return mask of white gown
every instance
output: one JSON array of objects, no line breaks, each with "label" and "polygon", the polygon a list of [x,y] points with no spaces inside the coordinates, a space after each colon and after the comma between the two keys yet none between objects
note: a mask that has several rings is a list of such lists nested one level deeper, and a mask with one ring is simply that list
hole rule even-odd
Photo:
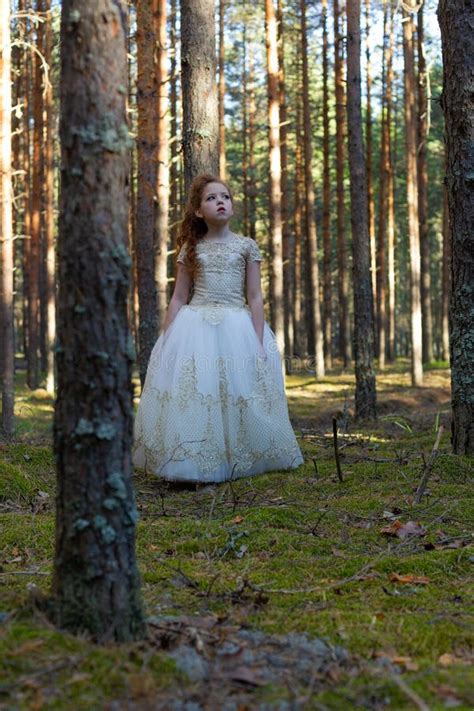
[{"label": "white gown", "polygon": [[[152,351],[143,390],[135,419],[133,459],[135,466],[147,469],[165,480],[197,482],[220,482],[270,471],[296,468],[305,462],[290,422],[281,366],[281,357],[273,331],[265,320],[263,349],[254,327],[250,310],[245,300],[246,260],[262,261],[258,244],[250,237],[234,236],[229,240],[220,242],[200,241],[195,249],[200,269],[194,281],[192,299],[180,308],[164,336],[162,332]],[[177,260],[185,263],[185,244]]]}]

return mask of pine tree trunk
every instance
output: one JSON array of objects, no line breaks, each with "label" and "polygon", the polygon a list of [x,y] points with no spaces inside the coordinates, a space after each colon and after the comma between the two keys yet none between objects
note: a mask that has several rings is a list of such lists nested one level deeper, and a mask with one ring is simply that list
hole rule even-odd
[{"label": "pine tree trunk", "polygon": [[294,203],[294,226],[293,224],[295,242],[294,259],[293,315],[294,343],[294,352],[301,360],[303,356],[307,352],[304,331],[304,315],[302,307],[303,301],[303,292],[302,285],[303,279],[302,256],[302,230],[304,206],[303,202],[304,188],[304,176],[302,142],[302,121],[301,98],[298,94],[296,113],[295,160]]},{"label": "pine tree trunk", "polygon": [[370,0],[365,0],[366,42],[366,169],[367,191],[368,225],[369,233],[371,264],[371,270],[372,290],[374,297],[376,293],[376,251],[375,218],[374,193],[373,187],[372,168],[373,141],[372,136],[372,75],[371,54],[370,47],[371,43],[370,36]]},{"label": "pine tree trunk", "polygon": [[325,367],[329,370],[332,366],[332,296],[331,269],[332,265],[331,252],[330,209],[330,153],[329,116],[328,63],[327,0],[322,0],[323,48],[323,252],[324,256],[323,267],[323,314],[324,348]]},{"label": "pine tree trunk", "polygon": [[[54,212],[55,199],[54,192],[54,132],[53,128],[54,118],[53,93],[50,75],[50,82],[46,89],[45,96],[45,114],[46,118],[45,147],[45,235],[46,257],[46,298],[47,312],[46,355],[47,364],[46,373],[46,388],[49,393],[54,393],[55,384],[54,344],[56,332],[56,301],[55,294],[56,284],[55,261],[54,224],[55,223]],[[47,21],[45,43],[45,56],[48,66],[52,67],[53,34],[51,4],[51,0],[46,0]]]},{"label": "pine tree trunk", "polygon": [[157,112],[157,155],[158,163],[157,168],[155,249],[155,281],[157,293],[157,306],[158,328],[161,329],[166,314],[167,304],[167,273],[169,226],[169,161],[168,122],[169,104],[168,97],[169,79],[167,65],[167,16],[166,12],[167,0],[156,0],[156,11],[155,15],[157,44],[156,57]]},{"label": "pine tree trunk", "polygon": [[347,262],[348,254],[345,226],[344,171],[346,131],[345,102],[343,55],[343,10],[339,3],[345,0],[333,0],[334,19],[335,85],[336,115],[336,175],[337,207],[337,252],[338,274],[339,326],[339,349],[343,362],[343,366],[347,367],[351,360],[350,326],[349,317],[349,279]]},{"label": "pine tree trunk", "polygon": [[448,200],[446,187],[443,188],[443,214],[442,237],[442,295],[441,320],[442,359],[448,362],[450,357],[449,326],[449,306],[451,294],[450,263],[451,259]]},{"label": "pine tree trunk", "polygon": [[283,304],[283,245],[281,193],[281,155],[280,132],[279,97],[279,75],[277,37],[277,24],[272,0],[265,0],[265,18],[267,57],[267,75],[270,173],[270,208],[272,220],[272,228],[270,241],[271,249],[271,292],[270,299],[273,318],[272,323],[280,353],[284,356],[285,350]]},{"label": "pine tree trunk", "polygon": [[247,54],[247,39],[246,24],[243,22],[242,33],[242,70],[241,74],[242,88],[241,110],[242,114],[242,167],[243,211],[243,231],[245,235],[249,235],[249,190],[250,186],[249,175],[249,152],[248,99],[248,87]]},{"label": "pine tree trunk", "polygon": [[388,305],[387,318],[387,357],[389,361],[395,360],[395,215],[394,182],[392,139],[392,114],[393,76],[394,32],[394,10],[392,0],[388,0],[390,7],[390,23],[388,53],[386,61],[386,115],[387,137],[387,163],[388,167],[387,182],[387,298]]},{"label": "pine tree trunk", "polygon": [[[41,259],[41,220],[44,176],[43,145],[43,69],[41,63],[41,56],[44,50],[44,24],[39,22],[36,31],[36,50],[33,54],[33,117],[34,121],[33,136],[31,218],[31,229],[28,270],[29,302],[28,325],[29,329],[28,342],[28,362],[27,381],[30,388],[35,390],[39,385],[40,316],[40,281]],[[44,0],[37,0],[36,8],[39,13],[43,12]]]},{"label": "pine tree trunk", "polygon": [[[30,302],[28,269],[29,263],[30,240],[31,232],[31,181],[30,136],[31,101],[31,78],[32,72],[31,51],[28,46],[31,40],[31,35],[28,18],[24,20],[22,27],[23,31],[20,38],[26,43],[23,58],[23,108],[21,142],[22,169],[24,170],[23,187],[23,232],[21,265],[23,290],[22,297],[22,306],[23,326],[22,343],[27,369],[29,361],[29,347],[28,343],[29,335],[29,300]],[[19,10],[25,10],[23,1],[19,6]]]},{"label": "pine tree trunk", "polygon": [[225,23],[225,11],[226,7],[225,0],[219,0],[219,73],[218,96],[219,130],[219,174],[222,179],[226,181],[226,157],[225,134],[225,94],[226,90],[225,81],[225,37],[224,33]]},{"label": "pine tree trunk", "polygon": [[433,359],[433,330],[431,300],[430,249],[428,223],[428,182],[427,159],[428,113],[428,101],[427,90],[428,86],[426,62],[424,52],[424,37],[423,4],[418,11],[417,34],[418,60],[418,140],[417,157],[418,201],[421,260],[421,282],[422,328],[422,343],[423,363],[430,363]]},{"label": "pine tree trunk", "polygon": [[319,273],[317,235],[315,212],[315,200],[312,170],[312,152],[311,115],[309,103],[308,56],[305,0],[301,0],[300,5],[302,57],[303,116],[304,158],[306,209],[306,232],[309,282],[308,287],[311,303],[312,322],[311,326],[314,334],[314,353],[316,377],[324,377],[325,373],[322,326],[321,319]]},{"label": "pine tree trunk", "polygon": [[138,150],[137,183],[136,228],[136,247],[137,281],[139,304],[139,317],[138,362],[141,384],[143,385],[151,352],[157,337],[157,297],[155,279],[155,257],[154,253],[156,222],[155,195],[157,180],[157,86],[155,72],[155,51],[156,35],[151,2],[147,0],[137,0],[137,107],[138,116],[137,145]]},{"label": "pine tree trunk", "polygon": [[2,388],[1,432],[9,438],[14,431],[14,325],[13,277],[14,271],[12,213],[11,131],[11,55],[10,32],[10,0],[0,0],[0,180],[0,210],[1,260],[0,345],[1,351],[0,355]]},{"label": "pine tree trunk", "polygon": [[252,239],[256,240],[256,221],[257,217],[256,206],[257,191],[256,186],[257,175],[256,174],[256,136],[257,114],[256,101],[255,78],[255,59],[252,47],[249,58],[249,70],[248,81],[249,85],[248,108],[249,113],[248,118],[249,123],[248,128],[249,173],[249,181],[250,183],[248,193],[250,230],[249,235]]},{"label": "pine tree trunk", "polygon": [[382,104],[381,127],[380,170],[378,230],[376,267],[376,312],[378,368],[382,371],[385,367],[386,343],[386,254],[387,220],[387,190],[390,167],[389,162],[389,152],[390,128],[387,119],[387,98],[386,91],[388,54],[389,50],[388,39],[388,0],[385,0],[383,12],[383,43],[382,66]]},{"label": "pine tree trunk", "polygon": [[53,584],[57,625],[74,633],[86,632],[99,642],[132,640],[143,636],[144,629],[134,545],[135,524],[138,517],[131,480],[132,398],[131,372],[133,348],[127,321],[127,299],[130,275],[130,259],[127,249],[128,193],[130,140],[126,118],[127,76],[127,19],[125,3],[118,0],[63,0],[61,35],[61,155],[62,177],[58,253],[59,275],[58,320],[58,394],[55,415],[55,449],[57,464],[57,514],[55,563]]},{"label": "pine tree trunk", "polygon": [[291,234],[288,216],[288,177],[287,114],[285,82],[283,9],[282,0],[278,0],[277,8],[278,42],[279,86],[280,138],[281,154],[281,192],[283,259],[283,297],[284,319],[285,349],[285,364],[287,373],[291,373],[291,358],[293,346],[293,335],[292,322],[290,317],[291,307]]},{"label": "pine tree trunk", "polygon": [[403,35],[404,63],[405,114],[407,192],[410,272],[410,312],[411,334],[411,373],[413,386],[421,386],[423,382],[422,355],[422,323],[420,277],[420,247],[418,201],[416,99],[414,56],[413,27],[413,16],[404,10]]},{"label": "pine tree trunk", "polygon": [[460,0],[439,0],[438,17],[441,31],[444,66],[443,79],[442,106],[445,118],[445,129],[447,156],[446,186],[448,199],[451,252],[451,279],[450,330],[452,402],[452,445],[455,453],[474,455],[474,271],[473,192],[474,170],[474,108],[472,98],[472,79],[474,67],[474,5]]},{"label": "pine tree trunk", "polygon": [[186,195],[194,177],[202,173],[219,174],[219,122],[216,80],[215,25],[215,0],[181,0],[181,79],[182,87],[184,174]]},{"label": "pine tree trunk", "polygon": [[376,418],[376,390],[375,373],[373,369],[374,342],[372,286],[370,268],[370,247],[368,221],[366,171],[362,129],[360,52],[361,48],[360,27],[360,0],[350,0],[347,11],[347,101],[349,158],[351,193],[351,216],[353,251],[354,307],[354,344],[356,381],[355,410],[356,418]]},{"label": "pine tree trunk", "polygon": [[[178,83],[179,73],[177,63],[177,47],[178,41],[177,24],[178,4],[177,0],[172,0],[170,20],[170,199],[170,232],[172,249],[176,250],[177,237],[178,233],[180,216],[179,171],[180,154],[179,149],[178,122],[179,105],[178,96]],[[175,260],[172,258],[170,268],[171,277],[176,277],[176,269]],[[170,292],[174,288],[174,284],[170,282]]]}]

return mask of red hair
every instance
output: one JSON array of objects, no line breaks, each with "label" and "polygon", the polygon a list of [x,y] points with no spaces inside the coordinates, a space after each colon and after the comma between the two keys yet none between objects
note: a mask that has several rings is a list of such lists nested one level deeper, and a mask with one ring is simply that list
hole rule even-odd
[{"label": "red hair", "polygon": [[196,255],[196,246],[199,240],[207,233],[208,229],[204,220],[195,214],[200,207],[204,190],[207,185],[211,183],[218,183],[224,186],[228,190],[231,200],[233,201],[232,193],[227,183],[217,176],[210,174],[202,174],[195,177],[191,185],[187,202],[185,207],[184,216],[181,222],[177,239],[177,246],[176,255],[177,257],[182,246],[186,244],[186,266],[189,273],[193,278],[197,270],[198,266]]}]

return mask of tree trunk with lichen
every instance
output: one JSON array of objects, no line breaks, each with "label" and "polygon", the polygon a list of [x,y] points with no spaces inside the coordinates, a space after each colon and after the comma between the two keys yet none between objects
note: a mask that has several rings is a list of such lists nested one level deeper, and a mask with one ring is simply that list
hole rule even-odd
[{"label": "tree trunk with lichen", "polygon": [[131,477],[132,401],[131,368],[134,356],[127,320],[127,298],[130,276],[130,259],[127,248],[129,153],[130,141],[126,116],[127,78],[126,46],[127,20],[125,3],[114,0],[64,0],[62,7],[61,44],[61,116],[60,125],[62,178],[58,252],[59,278],[57,359],[58,365],[58,394],[55,412],[54,435],[57,470],[56,548],[53,586],[55,622],[72,633],[88,632],[97,642],[133,640],[142,636],[144,629],[134,545],[137,515]]},{"label": "tree trunk with lichen", "polygon": [[354,318],[354,349],[356,382],[355,405],[357,418],[374,418],[376,414],[376,384],[373,363],[374,354],[373,297],[370,267],[370,249],[368,219],[366,174],[362,130],[361,100],[360,39],[360,0],[351,0],[347,9],[347,109],[349,138],[348,142],[350,175],[352,238],[353,244]]},{"label": "tree trunk with lichen", "polygon": [[181,0],[181,67],[183,122],[182,140],[183,144],[185,190],[187,194],[193,178],[202,173],[219,174],[219,118],[216,79],[215,22],[215,0]]},{"label": "tree trunk with lichen", "polygon": [[474,5],[460,0],[439,0],[438,17],[441,30],[444,74],[443,79],[442,106],[444,113],[447,156],[446,183],[448,201],[451,254],[450,346],[451,356],[452,412],[452,444],[455,453],[474,455],[474,234],[472,229],[474,212],[473,193],[474,171],[474,109],[472,99],[474,63]]}]

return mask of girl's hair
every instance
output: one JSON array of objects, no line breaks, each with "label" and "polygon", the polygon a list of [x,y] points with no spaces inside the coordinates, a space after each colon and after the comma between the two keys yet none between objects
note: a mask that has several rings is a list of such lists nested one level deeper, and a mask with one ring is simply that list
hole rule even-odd
[{"label": "girl's hair", "polygon": [[198,240],[202,238],[208,231],[207,225],[203,219],[198,217],[195,213],[199,208],[201,203],[203,192],[206,186],[211,183],[218,183],[224,186],[228,190],[231,200],[233,200],[232,193],[227,183],[217,176],[210,174],[202,174],[195,177],[191,185],[187,202],[185,207],[184,216],[181,222],[177,239],[177,243],[176,258],[182,246],[186,244],[186,266],[189,273],[193,278],[197,270],[198,266],[196,255],[196,247]]}]

